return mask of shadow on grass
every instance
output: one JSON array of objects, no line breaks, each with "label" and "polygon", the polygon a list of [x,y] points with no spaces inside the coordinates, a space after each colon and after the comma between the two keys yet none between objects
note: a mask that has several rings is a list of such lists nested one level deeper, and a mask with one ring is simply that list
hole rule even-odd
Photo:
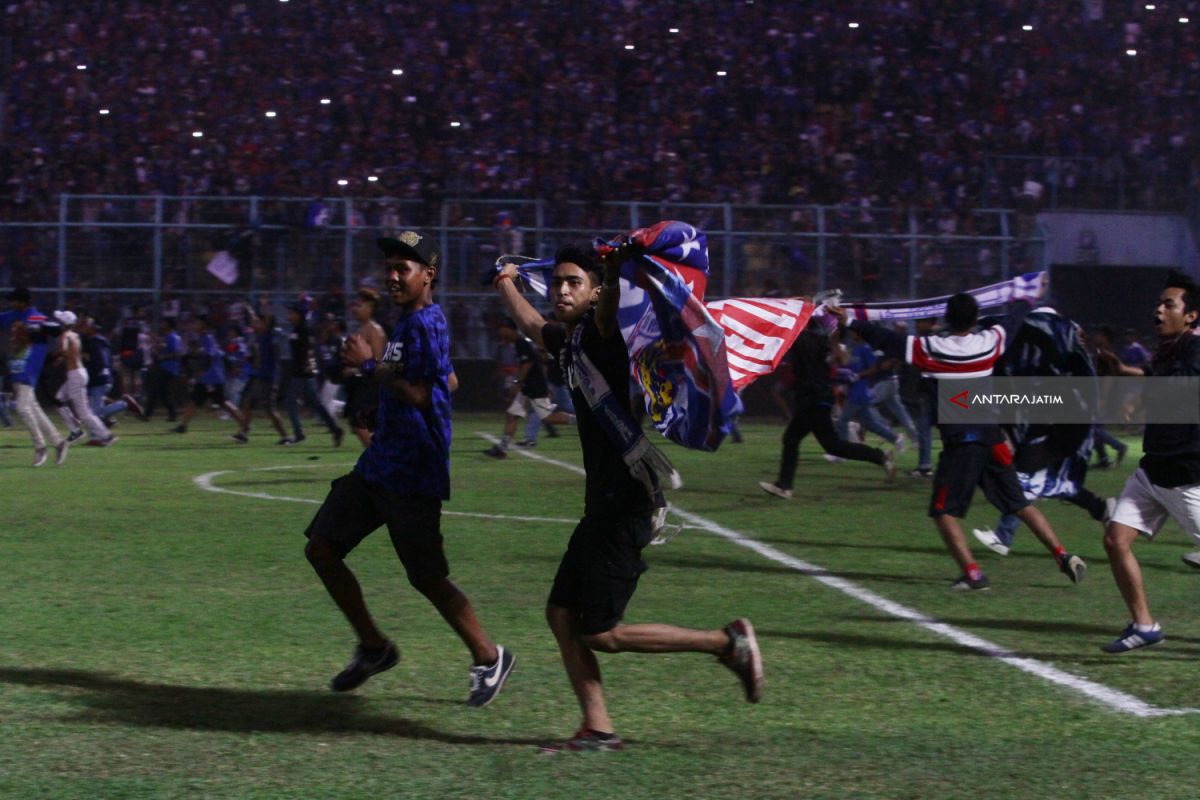
[{"label": "shadow on grass", "polygon": [[69,697],[87,707],[77,717],[84,721],[145,727],[207,731],[305,733],[342,733],[375,735],[467,745],[544,745],[549,738],[494,737],[446,732],[412,720],[363,711],[361,697],[302,691],[204,688],[142,682],[89,671],[0,667],[0,683],[43,688],[64,688],[85,691],[82,695]]}]

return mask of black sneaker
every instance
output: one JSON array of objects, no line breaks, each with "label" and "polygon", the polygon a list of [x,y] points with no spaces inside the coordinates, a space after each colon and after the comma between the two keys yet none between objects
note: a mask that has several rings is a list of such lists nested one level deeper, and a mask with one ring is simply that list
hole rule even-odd
[{"label": "black sneaker", "polygon": [[345,669],[332,679],[330,686],[333,691],[342,692],[353,690],[364,683],[371,676],[394,667],[399,662],[399,653],[393,642],[388,641],[384,648],[374,653],[365,650],[361,644],[356,646],[353,657]]},{"label": "black sneaker", "polygon": [[231,439],[238,443],[245,444],[249,442],[248,435],[243,432],[239,432],[230,436]]},{"label": "black sneaker", "polygon": [[470,692],[467,702],[468,706],[477,708],[486,706],[493,701],[504,685],[508,676],[514,665],[515,659],[511,652],[506,650],[502,646],[497,645],[498,656],[496,662],[489,666],[472,666],[470,670]]},{"label": "black sneaker", "polygon": [[483,451],[484,454],[497,459],[503,459],[507,457],[507,452],[498,445],[494,445],[493,447],[487,450]]},{"label": "black sneaker", "polygon": [[70,444],[80,439],[83,435],[83,430],[71,430],[66,439]]},{"label": "black sneaker", "polygon": [[168,431],[172,433],[183,434],[187,434],[187,426],[183,424],[179,424],[172,428]]},{"label": "black sneaker", "polygon": [[540,748],[543,753],[550,754],[573,752],[613,752],[623,750],[623,741],[614,733],[602,733],[586,728],[581,728],[567,741],[559,744],[543,746]]},{"label": "black sneaker", "polygon": [[718,659],[740,678],[748,702],[757,703],[761,699],[763,683],[763,670],[761,656],[753,628],[749,620],[741,617],[725,626],[724,631],[730,640],[729,650]]},{"label": "black sneaker", "polygon": [[986,575],[981,573],[978,579],[973,580],[967,575],[963,575],[951,584],[951,589],[957,591],[977,591],[988,590],[990,587],[990,582]]},{"label": "black sneaker", "polygon": [[1087,572],[1087,564],[1079,557],[1065,552],[1059,560],[1059,567],[1061,572],[1068,576],[1073,583],[1077,584],[1082,582]]},{"label": "black sneaker", "polygon": [[303,433],[298,435],[280,442],[281,444],[285,444],[285,446],[292,446],[300,444],[306,440],[306,437]]}]

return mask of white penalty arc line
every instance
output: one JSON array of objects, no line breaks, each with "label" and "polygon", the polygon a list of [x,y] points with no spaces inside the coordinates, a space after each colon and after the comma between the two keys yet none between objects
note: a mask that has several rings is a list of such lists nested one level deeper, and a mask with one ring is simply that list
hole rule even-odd
[{"label": "white penalty arc line", "polygon": [[[238,490],[222,487],[215,484],[215,479],[221,476],[237,472],[273,471],[295,469],[308,469],[331,465],[314,465],[306,464],[251,468],[243,470],[219,470],[195,476],[192,480],[197,487],[204,491],[260,499],[319,505],[324,501],[311,498],[286,496]],[[442,515],[468,518],[561,524],[576,524],[579,519],[553,518],[548,517],[492,514],[443,510]]]},{"label": "white penalty arc line", "polygon": [[[1200,708],[1164,708],[1152,705],[1135,696],[1076,675],[1036,659],[1021,656],[1008,649],[888,599],[848,580],[828,574],[827,570],[811,563],[795,558],[772,547],[672,504],[669,511],[693,526],[750,550],[772,561],[788,567],[889,615],[911,622],[962,647],[978,652],[1047,681],[1065,687],[1122,713],[1147,718],[1200,713]],[[519,453],[528,458],[580,474],[585,474],[581,467],[522,449]],[[479,433],[481,437],[495,442],[494,437]]]}]

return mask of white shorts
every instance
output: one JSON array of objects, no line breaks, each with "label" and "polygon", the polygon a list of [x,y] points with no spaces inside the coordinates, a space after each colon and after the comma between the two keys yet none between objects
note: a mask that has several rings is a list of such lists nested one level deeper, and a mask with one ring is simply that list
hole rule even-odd
[{"label": "white shorts", "polygon": [[1200,545],[1200,483],[1171,488],[1158,486],[1150,482],[1143,468],[1138,468],[1127,480],[1118,498],[1111,520],[1134,528],[1149,538],[1153,537],[1169,517],[1175,520],[1196,543]]},{"label": "white shorts", "polygon": [[507,410],[508,414],[521,418],[525,418],[531,409],[537,415],[538,419],[544,419],[554,413],[556,409],[549,397],[531,398],[519,393],[514,399]]}]

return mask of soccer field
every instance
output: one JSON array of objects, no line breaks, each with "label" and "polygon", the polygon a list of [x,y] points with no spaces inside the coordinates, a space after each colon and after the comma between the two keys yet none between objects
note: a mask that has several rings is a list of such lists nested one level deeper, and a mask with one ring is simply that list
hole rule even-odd
[{"label": "soccer field", "polygon": [[[517,665],[502,695],[486,710],[466,708],[468,654],[429,604],[408,586],[385,534],[374,534],[350,558],[378,621],[403,651],[400,665],[346,696],[325,688],[350,655],[354,639],[303,556],[303,531],[332,479],[348,470],[358,452],[352,438],[338,451],[314,431],[301,447],[280,448],[261,425],[247,447],[228,440],[233,424],[201,418],[186,436],[165,434],[166,424],[123,421],[114,448],[74,448],[66,466],[31,469],[29,437],[22,429],[0,429],[0,599],[0,798],[322,797],[987,798],[1193,798],[1200,747],[1200,701],[1193,693],[1200,636],[1194,608],[1200,574],[1178,560],[1191,547],[1172,522],[1153,544],[1138,545],[1153,609],[1168,633],[1165,644],[1119,657],[1099,652],[1127,619],[1104,559],[1100,528],[1079,509],[1053,500],[1042,505],[1068,549],[1090,562],[1088,580],[1073,587],[1026,529],[1007,558],[974,548],[994,587],[987,593],[955,593],[948,588],[957,571],[925,515],[929,482],[905,477],[889,487],[872,464],[826,464],[810,439],[804,443],[794,500],[784,502],[759,491],[757,481],[774,478],[781,425],[749,422],[745,442],[709,455],[668,447],[686,487],[668,496],[687,526],[673,542],[646,550],[650,565],[626,618],[711,628],[748,615],[757,628],[766,666],[766,693],[760,705],[746,705],[735,677],[707,656],[600,655],[613,716],[628,748],[622,753],[546,756],[536,746],[569,736],[579,716],[542,613],[551,578],[583,501],[578,442],[572,431],[497,463],[480,453],[500,426],[499,416],[457,415],[452,471],[454,494],[442,522],[453,576],[471,598],[488,633],[516,653]],[[1117,492],[1134,463],[1136,440],[1122,469],[1091,473],[1089,487],[1105,496]],[[996,514],[977,497],[966,526],[994,525]]]}]

